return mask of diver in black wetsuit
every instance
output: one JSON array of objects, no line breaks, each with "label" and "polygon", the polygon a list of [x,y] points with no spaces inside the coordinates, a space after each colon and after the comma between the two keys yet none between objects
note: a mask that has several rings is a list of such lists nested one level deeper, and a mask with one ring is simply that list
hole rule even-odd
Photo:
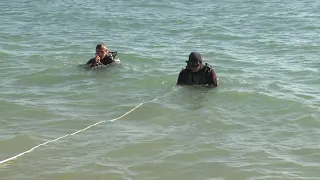
[{"label": "diver in black wetsuit", "polygon": [[212,68],[211,66],[206,63],[203,66],[202,62],[202,58],[199,52],[192,52],[189,56],[189,60],[185,62],[188,64],[183,68],[179,74],[178,80],[177,81],[177,85],[209,85],[215,87],[219,86],[218,85],[218,78],[215,72]]},{"label": "diver in black wetsuit", "polygon": [[91,67],[93,67],[101,65],[109,65],[117,63],[117,61],[115,61],[115,57],[117,54],[117,52],[109,52],[107,46],[105,44],[101,43],[96,46],[96,56],[88,61],[89,62],[85,63]]}]

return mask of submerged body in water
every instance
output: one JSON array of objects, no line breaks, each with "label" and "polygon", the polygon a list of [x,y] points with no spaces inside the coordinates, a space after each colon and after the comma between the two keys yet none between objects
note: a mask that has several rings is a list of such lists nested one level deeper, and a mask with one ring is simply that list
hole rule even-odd
[{"label": "submerged body in water", "polygon": [[183,69],[181,71],[178,76],[177,85],[203,85],[207,86],[216,87],[218,86],[218,78],[215,72],[212,67],[208,64],[206,62],[203,66],[202,62],[202,58],[199,52],[192,52],[189,56],[189,60],[185,62],[187,62],[187,66]]},{"label": "submerged body in water", "polygon": [[106,54],[101,60],[101,57],[99,56],[97,56],[100,57],[98,61],[97,58],[97,57],[93,58],[89,60],[86,64],[91,67],[102,66],[106,66],[115,64],[120,62],[120,60],[119,59],[115,59],[115,57],[117,54],[117,52],[113,51],[115,52],[108,52],[107,56]]},{"label": "submerged body in water", "polygon": [[109,51],[106,45],[102,43],[101,43],[96,46],[96,50],[95,57],[91,59],[85,64],[81,65],[82,66],[88,69],[96,68],[99,67],[103,67],[112,66],[120,64],[120,60],[115,58],[117,54],[117,52],[115,51]]}]

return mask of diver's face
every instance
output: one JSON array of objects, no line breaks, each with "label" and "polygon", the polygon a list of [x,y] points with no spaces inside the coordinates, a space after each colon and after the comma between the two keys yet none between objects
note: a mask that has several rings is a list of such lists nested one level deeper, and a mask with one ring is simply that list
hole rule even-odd
[{"label": "diver's face", "polygon": [[108,50],[106,49],[100,48],[102,49],[96,49],[96,55],[100,57],[100,59],[102,59],[108,54]]},{"label": "diver's face", "polygon": [[187,64],[193,73],[194,72],[198,72],[200,69],[200,62],[188,62]]}]

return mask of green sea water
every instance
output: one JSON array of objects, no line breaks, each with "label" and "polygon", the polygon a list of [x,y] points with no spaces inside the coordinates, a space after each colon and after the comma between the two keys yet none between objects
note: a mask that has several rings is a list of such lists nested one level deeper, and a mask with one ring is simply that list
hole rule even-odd
[{"label": "green sea water", "polygon": [[[141,0],[134,1],[44,0],[1,0],[0,8],[0,162],[40,144],[77,131],[100,121],[104,122],[72,136],[68,136],[40,147],[11,161],[0,164],[0,180],[103,180],[145,180],[153,179],[174,180],[178,179],[193,180],[320,180],[320,59],[320,0],[273,0],[180,1],[176,0],[151,1]],[[219,87],[214,89],[199,87],[175,87],[176,80],[191,51],[200,51],[204,61],[213,67],[220,79]],[[96,43],[106,43],[110,50],[117,51],[121,63],[119,67],[87,71],[79,66],[94,56]],[[140,104],[144,103],[122,118],[110,122]]]}]

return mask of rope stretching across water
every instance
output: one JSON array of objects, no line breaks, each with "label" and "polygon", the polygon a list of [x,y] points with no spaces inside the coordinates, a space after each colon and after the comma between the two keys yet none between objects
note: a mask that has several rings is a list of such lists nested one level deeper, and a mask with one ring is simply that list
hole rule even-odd
[{"label": "rope stretching across water", "polygon": [[36,146],[35,146],[28,150],[19,154],[4,160],[0,161],[0,165],[18,158],[19,157],[20,157],[35,150],[36,149],[47,144],[54,142],[72,135],[75,135],[79,133],[97,125],[108,121],[112,122],[118,120],[132,112],[144,104],[156,101],[157,99],[165,96],[171,92],[173,91],[171,91],[164,94],[165,95],[156,98],[150,101],[149,101],[142,103],[139,104],[127,112],[120,116],[116,118],[109,120],[103,120],[88,126],[84,128],[73,133],[67,134],[65,135],[52,140],[47,141]]}]

